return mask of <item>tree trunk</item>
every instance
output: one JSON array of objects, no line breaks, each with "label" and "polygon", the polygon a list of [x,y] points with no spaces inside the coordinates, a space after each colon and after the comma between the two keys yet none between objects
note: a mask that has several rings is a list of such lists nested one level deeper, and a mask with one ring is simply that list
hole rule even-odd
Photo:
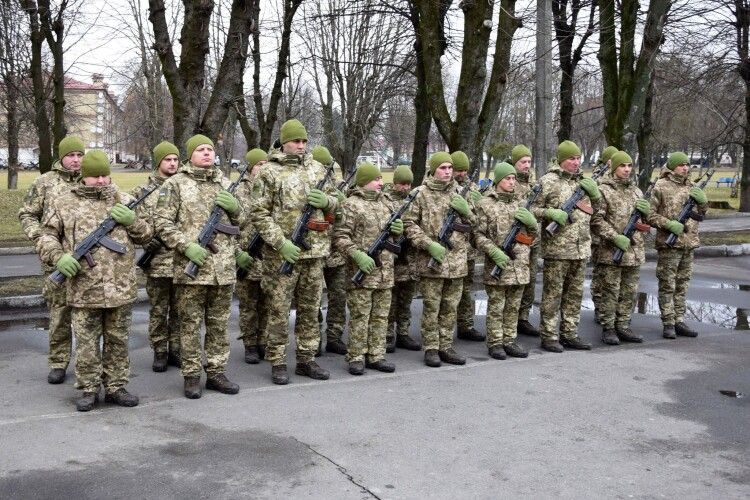
[{"label": "tree trunk", "polygon": [[745,98],[745,125],[744,138],[742,147],[743,151],[743,159],[740,183],[739,200],[740,201],[739,208],[739,212],[750,212],[750,78],[745,80],[746,89]]},{"label": "tree trunk", "polygon": [[551,152],[550,150],[551,134],[550,117],[552,105],[551,92],[551,40],[549,12],[550,0],[537,0],[537,13],[536,17],[537,25],[535,55],[536,53],[535,70],[535,119],[533,153],[534,157],[534,166],[536,177],[539,178],[546,171]]},{"label": "tree trunk", "polygon": [[[418,36],[414,44],[416,59],[416,89],[414,98],[415,118],[415,128],[412,152],[411,167],[414,177],[414,185],[420,185],[424,177],[427,160],[427,150],[429,143],[429,135],[432,124],[432,120],[426,87],[426,79],[423,66],[424,62],[421,43]],[[417,33],[419,29],[419,16],[414,6],[410,4],[410,19]]]},{"label": "tree trunk", "polygon": [[63,48],[64,34],[64,15],[67,4],[67,0],[60,2],[57,14],[53,20],[49,0],[39,0],[39,11],[41,23],[41,27],[53,58],[52,82],[53,86],[53,122],[52,126],[53,138],[53,151],[54,157],[58,157],[58,144],[67,134],[64,115],[65,107],[64,52]]},{"label": "tree trunk", "polygon": [[649,185],[653,169],[652,160],[653,156],[651,139],[653,130],[653,121],[652,110],[654,90],[654,80],[651,78],[644,105],[645,106],[643,120],[641,126],[638,131],[638,149],[639,153],[638,158],[638,185],[644,193]]}]

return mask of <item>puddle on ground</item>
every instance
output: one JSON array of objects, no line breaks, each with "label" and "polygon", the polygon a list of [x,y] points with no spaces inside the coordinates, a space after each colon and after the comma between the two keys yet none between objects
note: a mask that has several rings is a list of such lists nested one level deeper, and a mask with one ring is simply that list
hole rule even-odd
[{"label": "puddle on ground", "polygon": [[723,289],[745,291],[750,291],[750,284],[724,283],[712,283],[708,285],[708,288],[719,289]]},{"label": "puddle on ground", "polygon": [[20,326],[26,326],[31,329],[41,331],[46,333],[49,323],[49,319],[45,317],[37,317],[35,318],[18,318],[0,319],[0,331],[5,331]]}]

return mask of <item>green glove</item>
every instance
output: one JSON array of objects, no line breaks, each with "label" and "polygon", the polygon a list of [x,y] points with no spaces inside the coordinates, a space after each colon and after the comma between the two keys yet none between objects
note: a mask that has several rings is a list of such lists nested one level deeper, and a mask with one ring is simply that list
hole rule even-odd
[{"label": "green glove", "polygon": [[503,269],[506,267],[510,260],[509,256],[498,247],[493,247],[488,253],[488,255],[499,268]]},{"label": "green glove", "polygon": [[237,266],[242,269],[249,270],[253,261],[252,257],[245,251],[241,251],[235,256]]},{"label": "green glove", "polygon": [[689,192],[689,196],[694,200],[700,205],[703,205],[707,203],[707,197],[704,191],[698,187],[692,187]]},{"label": "green glove", "polygon": [[324,209],[328,206],[329,202],[327,195],[322,191],[318,189],[312,189],[307,196],[307,202],[314,207],[320,209]]},{"label": "green glove", "polygon": [[554,208],[549,208],[544,210],[543,214],[545,218],[553,221],[557,223],[561,226],[565,226],[568,222],[568,216],[566,212],[560,209]]},{"label": "green glove", "polygon": [[642,214],[643,216],[647,216],[651,213],[651,208],[650,204],[647,200],[643,199],[640,199],[636,201],[635,206],[636,210]]},{"label": "green glove", "polygon": [[191,261],[200,267],[204,264],[208,254],[207,250],[196,243],[190,243],[183,254]]},{"label": "green glove", "polygon": [[579,185],[587,194],[592,201],[598,200],[601,196],[600,192],[596,183],[593,179],[588,178],[584,178],[579,181]]},{"label": "green glove", "polygon": [[523,207],[517,209],[514,215],[514,218],[519,221],[526,226],[530,228],[536,228],[537,222],[534,216],[530,211]]},{"label": "green glove", "polygon": [[668,231],[678,236],[682,235],[684,231],[684,224],[683,224],[676,220],[670,220],[665,224],[664,228]]},{"label": "green glove", "polygon": [[454,194],[450,201],[450,207],[454,209],[460,215],[463,217],[467,216],[469,213],[469,207],[468,203],[464,198],[457,194]]},{"label": "green glove", "polygon": [[282,258],[286,261],[292,264],[296,263],[299,259],[301,249],[295,245],[289,240],[284,240],[284,241],[278,251]]},{"label": "green glove", "polygon": [[622,234],[619,234],[613,237],[613,244],[622,251],[626,251],[630,248],[631,244],[630,239]]},{"label": "green glove", "polygon": [[352,258],[356,264],[359,269],[366,274],[370,274],[375,268],[375,261],[369,256],[364,252],[360,250],[355,250],[352,255]]},{"label": "green glove", "polygon": [[129,208],[125,205],[121,203],[117,203],[112,207],[110,214],[115,221],[116,222],[124,226],[128,226],[132,224],[135,219],[135,215],[134,211]]},{"label": "green glove", "polygon": [[402,220],[400,219],[395,219],[391,224],[389,228],[391,234],[397,235],[397,236],[402,234],[404,229],[404,225]]},{"label": "green glove", "polygon": [[343,203],[346,198],[345,192],[338,190],[336,192],[336,196],[339,204]]},{"label": "green glove", "polygon": [[223,190],[218,193],[215,200],[215,204],[225,210],[228,214],[232,215],[236,214],[239,210],[239,204],[236,198],[232,194],[227,191]]},{"label": "green glove", "polygon": [[80,263],[69,253],[64,253],[58,260],[56,264],[56,269],[62,273],[66,278],[71,278],[77,274],[80,271],[81,267]]},{"label": "green glove", "polygon": [[479,202],[482,199],[483,195],[478,191],[471,191],[470,194],[472,201],[475,203]]},{"label": "green glove", "polygon": [[436,242],[431,242],[428,247],[428,252],[437,262],[441,263],[445,260],[446,251],[445,247]]}]

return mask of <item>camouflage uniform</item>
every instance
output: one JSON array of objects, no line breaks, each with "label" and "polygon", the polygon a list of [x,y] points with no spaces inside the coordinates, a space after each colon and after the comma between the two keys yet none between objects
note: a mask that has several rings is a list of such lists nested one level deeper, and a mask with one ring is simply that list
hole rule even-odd
[{"label": "camouflage uniform", "polygon": [[[52,201],[75,185],[79,178],[79,174],[65,169],[60,162],[55,162],[50,171],[36,178],[29,188],[22,207],[19,211],[19,220],[26,235],[35,245],[42,233],[43,221],[44,214]],[[72,347],[71,308],[67,305],[66,288],[53,285],[45,278],[43,292],[49,312],[49,349],[48,362],[51,369],[66,369],[70,361]],[[53,265],[42,263],[42,269],[46,278],[55,270]]]},{"label": "camouflage uniform", "polygon": [[[347,279],[348,303],[350,311],[350,325],[347,362],[364,361],[367,355],[367,361],[371,363],[384,359],[388,313],[391,301],[391,289],[394,283],[394,254],[383,250],[380,255],[381,265],[364,278],[360,286],[355,285],[350,281],[359,269],[352,259],[347,260]],[[393,206],[383,193],[356,188],[343,205],[341,223],[336,225],[334,236],[336,249],[344,255],[350,255],[357,250],[366,251],[379,234],[385,222],[389,219]]]},{"label": "camouflage uniform", "polygon": [[[672,249],[666,245],[666,240],[670,233],[664,227],[667,222],[677,218],[681,209],[689,197],[689,191],[694,185],[687,176],[683,177],[670,172],[665,172],[655,185],[650,199],[651,213],[648,218],[648,223],[657,228],[655,244],[658,254],[656,273],[659,283],[658,297],[662,323],[666,325],[673,325],[684,321],[686,295],[692,273],[693,255],[694,251],[700,244],[697,221],[690,219],[684,224],[684,231]],[[698,205],[695,210],[701,214],[705,214],[707,206]]]},{"label": "camouflage uniform", "polygon": [[[131,304],[136,300],[137,284],[134,262],[135,248],[133,243],[144,244],[154,235],[151,227],[144,219],[136,219],[130,226],[117,225],[107,236],[126,247],[126,253],[120,254],[99,246],[91,254],[97,265],[91,268],[84,263],[76,276],[66,280],[67,302],[72,308],[72,320],[76,335],[76,387],[86,392],[97,392],[102,382],[109,395],[128,384],[129,374],[128,339],[131,315]],[[118,202],[126,204],[132,200],[130,195],[118,192],[117,186],[89,187],[80,184],[55,198],[45,215],[43,233],[37,242],[41,260],[51,267],[65,252],[70,252],[107,217],[110,209]],[[99,348],[100,338],[104,347]]]},{"label": "camouflage uniform", "polygon": [[[266,242],[263,255],[263,288],[268,302],[268,342],[266,358],[273,366],[286,365],[287,331],[292,300],[296,299],[297,308],[295,330],[297,345],[297,363],[306,363],[313,360],[321,337],[317,320],[322,289],[324,259],[330,254],[329,231],[308,230],[306,238],[311,250],[302,250],[291,275],[280,275],[279,270],[283,261],[278,252],[285,240],[289,238],[307,201],[307,194],[325,174],[325,167],[308,155],[302,156],[271,153],[268,162],[262,166],[253,185],[253,201],[250,214],[251,220]],[[328,194],[328,213],[335,211],[337,202],[334,185],[330,184],[326,187]],[[322,210],[315,210],[311,220],[322,221],[324,217]]]},{"label": "camouflage uniform", "polygon": [[[394,279],[396,286],[392,289],[391,302],[388,319],[389,330],[386,335],[389,340],[397,336],[405,336],[409,334],[411,315],[411,304],[416,291],[417,281],[411,262],[409,255],[410,243],[405,239],[401,246],[401,251],[395,259],[394,264]],[[394,206],[398,206],[405,200],[409,193],[397,191],[391,189],[384,192]]]},{"label": "camouflage uniform", "polygon": [[[333,242],[329,255],[325,262],[323,273],[327,294],[327,310],[325,318],[326,326],[326,342],[341,341],[346,326],[347,284],[346,257],[333,247]],[[342,216],[341,208],[337,207],[335,214],[335,224],[339,224]],[[334,171],[336,184],[342,180],[337,167]],[[322,326],[322,313],[319,317]]]},{"label": "camouflage uniform", "polygon": [[[467,255],[467,273],[463,280],[463,284],[461,296],[457,309],[457,325],[459,332],[474,329],[475,303],[471,292],[474,278],[476,261],[477,257],[481,257],[473,244],[473,238],[469,238],[472,245],[468,250]],[[466,197],[472,207],[473,203],[471,193],[480,193],[479,186],[472,181],[470,177],[466,174],[461,181],[456,180],[457,186],[457,191],[460,193],[469,183],[470,187]]]},{"label": "camouflage uniform", "polygon": [[[184,377],[199,377],[202,368],[201,357],[201,323],[205,322],[206,333],[203,347],[206,358],[205,371],[210,376],[223,374],[229,357],[228,324],[233,284],[236,280],[235,255],[237,244],[235,237],[217,232],[214,243],[218,250],[216,254],[209,252],[204,265],[199,268],[196,278],[192,279],[183,272],[190,261],[184,254],[189,244],[197,242],[198,236],[215,206],[213,202],[219,192],[228,188],[230,183],[217,168],[197,168],[187,161],[176,174],[165,181],[160,190],[154,220],[155,230],[167,247],[173,249],[173,282],[176,287],[176,298],[181,347],[181,370]],[[240,201],[238,213],[229,216],[230,224],[240,225],[246,215]]]},{"label": "camouflage uniform", "polygon": [[[453,250],[447,251],[444,262],[435,270],[429,268],[430,255],[427,250],[430,243],[437,241],[440,229],[449,209],[450,198],[456,193],[456,183],[452,181],[445,183],[429,177],[423,185],[418,187],[419,193],[404,216],[405,233],[412,244],[415,268],[420,278],[419,287],[423,300],[423,312],[421,332],[425,350],[436,350],[445,351],[453,347],[453,333],[456,322],[457,307],[460,300],[463,287],[463,279],[467,274],[467,254],[470,250],[469,238],[465,233],[455,232],[452,237]],[[470,224],[474,223],[474,217],[471,212],[465,222]]]},{"label": "camouflage uniform", "polygon": [[[604,291],[602,287],[604,282],[604,275],[606,271],[604,264],[599,262],[595,256],[598,255],[600,243],[600,236],[594,231],[591,232],[591,255],[594,256],[593,263],[592,277],[590,285],[590,291],[595,313],[595,319],[598,323],[602,323],[601,318],[601,303]],[[601,186],[606,179],[613,179],[608,169],[596,182]],[[603,167],[599,162],[594,166],[594,170],[601,168],[609,168]]]},{"label": "camouflage uniform", "polygon": [[[524,286],[518,314],[518,319],[528,321],[530,312],[534,302],[536,281],[538,266],[538,261],[540,250],[540,239],[536,238],[530,248],[529,263],[529,282]],[[522,201],[521,205],[525,207],[525,200],[527,200],[532,186],[529,173],[517,172],[516,177],[517,182],[515,189],[516,196]]]},{"label": "camouflage uniform", "polygon": [[615,329],[623,331],[629,328],[633,308],[638,285],[640,267],[645,261],[644,237],[637,230],[631,239],[631,247],[625,252],[620,265],[613,264],[613,254],[617,248],[612,242],[615,236],[623,234],[625,227],[634,208],[636,201],[644,197],[641,191],[631,180],[620,180],[608,175],[600,182],[601,202],[591,222],[594,233],[598,235],[600,240],[594,259],[600,269],[601,289],[601,300],[599,304],[601,323],[605,330]]},{"label": "camouflage uniform", "polygon": [[[542,299],[540,309],[540,335],[543,342],[558,341],[557,329],[558,314],[561,318],[560,328],[560,337],[567,339],[576,338],[583,292],[585,266],[591,251],[590,222],[591,216],[576,207],[571,213],[572,222],[560,227],[554,236],[550,236],[546,231],[542,231],[541,251],[544,262]],[[543,217],[545,208],[559,208],[574,192],[583,174],[570,174],[554,164],[540,180],[542,190],[532,208],[533,215],[545,225],[550,222]],[[587,195],[580,201],[585,204],[592,204]],[[593,208],[597,208],[598,204],[594,201]]]}]

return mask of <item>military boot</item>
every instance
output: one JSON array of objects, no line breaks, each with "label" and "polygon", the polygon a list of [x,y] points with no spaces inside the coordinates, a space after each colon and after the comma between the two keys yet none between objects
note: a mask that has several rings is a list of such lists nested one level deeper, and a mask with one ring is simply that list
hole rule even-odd
[{"label": "military boot", "polygon": [[310,361],[308,362],[298,362],[295,369],[295,374],[309,377],[316,380],[328,380],[330,375],[328,371],[322,368],[314,361]]},{"label": "military boot", "polygon": [[590,350],[592,346],[588,343],[584,341],[577,336],[573,336],[575,337],[569,338],[561,337],[559,342],[563,347],[567,349],[580,350]]},{"label": "military boot", "polygon": [[698,336],[698,332],[691,329],[686,323],[682,322],[675,323],[675,331],[677,336],[691,337],[692,338]]},{"label": "military boot", "polygon": [[137,406],[139,402],[139,398],[135,395],[131,394],[124,388],[118,388],[115,392],[111,393],[105,393],[105,402],[112,403],[125,407],[133,407]]},{"label": "military boot", "polygon": [[202,395],[202,390],[200,384],[200,376],[193,376],[189,377],[184,377],[184,393],[186,398],[191,399],[199,399]]},{"label": "military boot", "polygon": [[259,364],[260,360],[260,356],[259,355],[257,346],[245,346],[244,361],[248,364]]},{"label": "military boot", "polygon": [[667,339],[676,339],[676,335],[675,326],[673,325],[664,325],[663,328],[663,337]]},{"label": "military boot", "polygon": [[181,360],[180,351],[170,351],[168,354],[167,360],[167,364],[174,367],[181,368]]},{"label": "military boot", "polygon": [[520,358],[524,358],[528,357],[528,351],[515,342],[504,345],[503,348],[506,354],[511,357]]},{"label": "military boot", "polygon": [[264,345],[259,345],[257,346],[258,354],[260,359],[263,360],[265,359],[266,350],[266,346]]},{"label": "military boot", "polygon": [[497,345],[489,347],[488,352],[489,356],[494,359],[501,360],[505,360],[507,356],[505,351],[501,345]]},{"label": "military boot", "polygon": [[168,360],[168,352],[156,352],[155,350],[152,365],[152,371],[157,372],[164,372],[167,370]]},{"label": "military boot", "polygon": [[396,347],[408,350],[415,351],[419,351],[423,348],[420,343],[412,338],[407,334],[402,335],[400,334],[396,336]]},{"label": "military boot", "polygon": [[541,348],[549,352],[560,353],[564,352],[563,346],[556,340],[542,340],[541,344]]},{"label": "military boot", "polygon": [[389,362],[384,359],[382,359],[375,361],[371,362],[367,361],[365,364],[366,368],[376,370],[381,372],[390,373],[395,371],[395,364]]},{"label": "military boot", "polygon": [[620,343],[619,339],[614,329],[610,328],[604,328],[602,334],[602,343],[609,345],[619,345]]},{"label": "military boot", "polygon": [[441,361],[449,364],[458,365],[462,365],[466,363],[466,357],[456,352],[453,348],[450,348],[446,350],[439,350],[438,354]]},{"label": "military boot", "polygon": [[396,349],[396,336],[394,335],[392,336],[387,336],[386,339],[386,353],[395,353]]},{"label": "military boot", "polygon": [[63,383],[66,377],[66,373],[65,369],[59,368],[54,368],[50,370],[48,375],[47,380],[49,384],[59,384]]},{"label": "military boot", "polygon": [[430,367],[440,367],[442,363],[438,354],[438,350],[434,349],[429,349],[425,351],[424,360],[425,364]]},{"label": "military boot", "polygon": [[86,412],[91,411],[94,407],[98,400],[98,392],[83,392],[80,398],[76,399],[76,407],[77,411]]},{"label": "military boot", "polygon": [[476,330],[476,329],[472,327],[468,329],[459,329],[457,335],[459,339],[470,341],[477,341],[477,342],[485,340],[485,335]]},{"label": "military boot", "polygon": [[226,394],[237,394],[239,391],[239,385],[228,380],[228,379],[224,373],[221,373],[213,375],[208,375],[206,382],[206,390],[214,390]]},{"label": "military boot", "polygon": [[364,374],[365,366],[364,361],[353,361],[348,363],[348,370],[350,374],[358,376]]},{"label": "military boot", "polygon": [[348,351],[347,347],[342,340],[329,340],[326,342],[325,351],[328,352],[333,353],[341,355],[346,355]]},{"label": "military boot", "polygon": [[284,364],[280,365],[276,365],[272,366],[272,383],[279,385],[284,385],[288,384],[289,380],[287,368],[288,367]]},{"label": "military boot", "polygon": [[624,342],[641,343],[643,342],[643,337],[639,335],[634,333],[630,328],[625,328],[623,329],[616,329],[616,334],[620,341]]},{"label": "military boot", "polygon": [[535,337],[539,337],[539,331],[527,320],[519,320],[517,324],[517,334]]}]

